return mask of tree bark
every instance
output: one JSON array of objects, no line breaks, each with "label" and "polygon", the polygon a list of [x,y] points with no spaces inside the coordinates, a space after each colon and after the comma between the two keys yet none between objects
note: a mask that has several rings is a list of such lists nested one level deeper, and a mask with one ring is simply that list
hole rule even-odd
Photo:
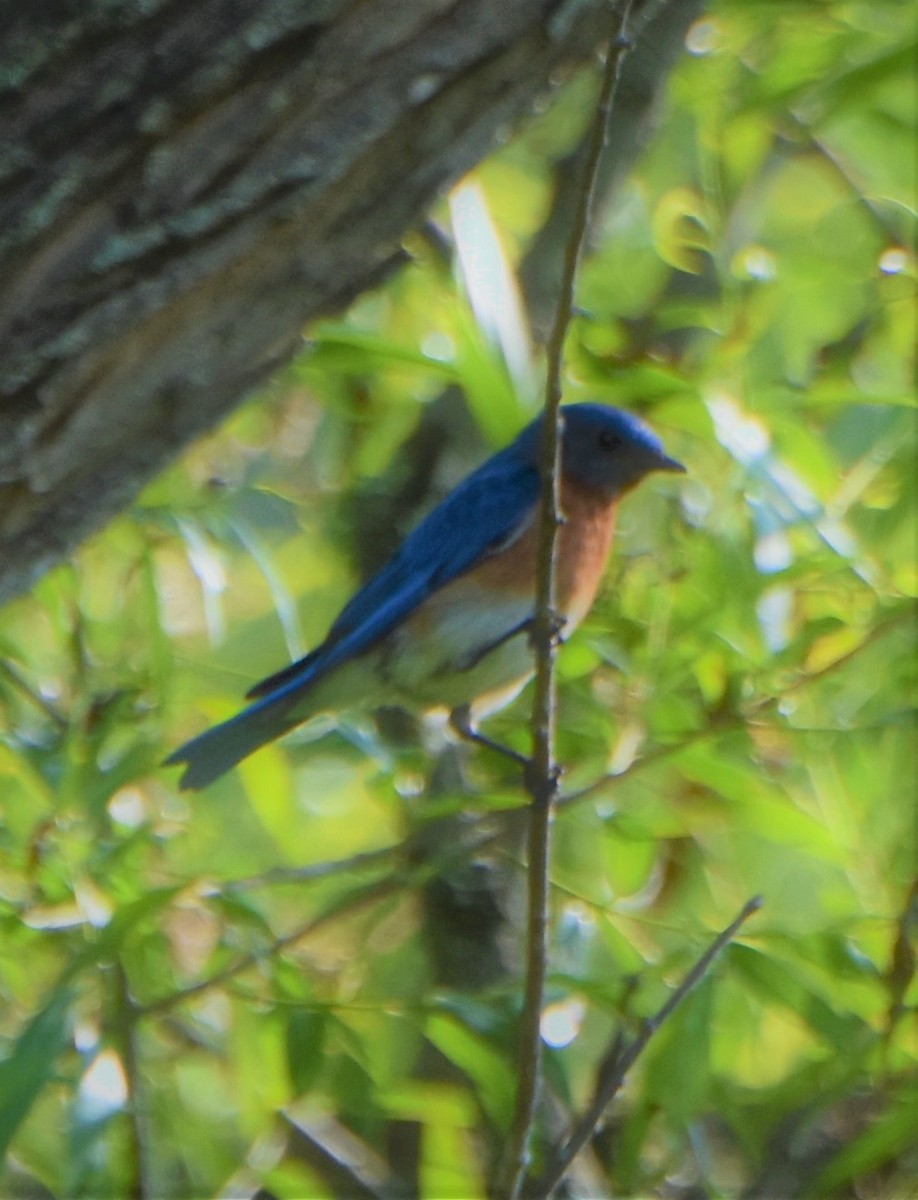
[{"label": "tree bark", "polygon": [[486,152],[500,128],[523,113],[563,62],[592,54],[613,24],[606,0],[224,0],[43,0],[0,14],[0,529],[0,602],[22,591],[120,508],[189,440],[213,424],[298,348],[306,320],[340,307],[403,260],[399,238],[437,194]]}]

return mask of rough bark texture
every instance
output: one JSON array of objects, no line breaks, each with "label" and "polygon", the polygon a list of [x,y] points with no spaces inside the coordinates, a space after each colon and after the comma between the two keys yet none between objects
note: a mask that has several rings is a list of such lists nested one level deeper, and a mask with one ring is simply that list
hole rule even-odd
[{"label": "rough bark texture", "polygon": [[307,319],[341,306],[400,261],[399,238],[436,194],[486,152],[500,126],[522,114],[561,62],[590,55],[611,25],[610,6],[600,0],[247,0],[33,0],[0,13],[0,517],[0,601],[18,593],[133,497],[142,484],[192,437],[209,427],[297,348]]}]

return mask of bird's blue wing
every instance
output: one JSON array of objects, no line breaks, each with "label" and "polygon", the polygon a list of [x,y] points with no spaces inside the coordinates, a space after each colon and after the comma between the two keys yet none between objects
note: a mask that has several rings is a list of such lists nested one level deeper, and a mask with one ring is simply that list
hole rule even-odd
[{"label": "bird's blue wing", "polygon": [[247,695],[275,699],[290,696],[349,659],[364,652],[403,621],[425,598],[517,538],[533,519],[539,493],[538,468],[520,459],[513,445],[487,461],[435,508],[407,538],[393,558],[350,600],[335,621],[324,643],[304,658],[257,684]]}]

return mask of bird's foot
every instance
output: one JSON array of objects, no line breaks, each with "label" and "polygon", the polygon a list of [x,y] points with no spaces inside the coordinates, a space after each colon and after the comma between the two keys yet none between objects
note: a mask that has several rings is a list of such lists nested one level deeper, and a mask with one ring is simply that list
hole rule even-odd
[{"label": "bird's foot", "polygon": [[524,777],[527,790],[534,798],[539,799],[549,804],[553,804],[557,797],[564,768],[559,764],[555,764],[545,773],[533,759],[528,759],[524,771]]}]

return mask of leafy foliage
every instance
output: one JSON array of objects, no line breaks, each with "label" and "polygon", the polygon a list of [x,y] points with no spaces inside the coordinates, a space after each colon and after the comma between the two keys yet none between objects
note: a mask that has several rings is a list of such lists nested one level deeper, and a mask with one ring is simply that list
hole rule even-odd
[{"label": "leafy foliage", "polygon": [[[534,1168],[589,1097],[610,1039],[655,1010],[717,929],[756,891],[766,906],[644,1054],[580,1171],[580,1190],[668,1196],[900,1196],[918,1170],[913,1130],[918,1094],[914,746],[915,427],[910,394],[914,335],[912,18],[906,3],[785,2],[754,6],[723,0],[693,25],[656,131],[629,178],[611,193],[582,276],[568,348],[568,398],[605,400],[644,413],[691,474],[645,486],[623,509],[606,591],[561,660],[560,758],[569,765],[554,846],[555,927],[546,1023],[549,1109]],[[455,273],[432,236],[413,237],[411,266],[340,319],[316,326],[302,355],[269,389],[150,488],[133,509],[1,617],[2,864],[0,868],[0,1144],[9,1151],[4,1194],[189,1196],[264,1187],[278,1197],[345,1195],[393,1175],[426,1197],[484,1195],[511,1112],[518,963],[507,938],[520,885],[518,780],[510,766],[482,751],[466,757],[392,715],[336,719],[263,751],[200,797],[180,796],[158,762],[183,738],[234,711],[246,686],[320,638],[360,574],[376,565],[412,520],[490,449],[508,439],[538,403],[538,365],[514,284],[592,105],[593,78],[582,74],[433,216],[452,236]],[[493,720],[489,733],[525,750],[526,695]]]}]

